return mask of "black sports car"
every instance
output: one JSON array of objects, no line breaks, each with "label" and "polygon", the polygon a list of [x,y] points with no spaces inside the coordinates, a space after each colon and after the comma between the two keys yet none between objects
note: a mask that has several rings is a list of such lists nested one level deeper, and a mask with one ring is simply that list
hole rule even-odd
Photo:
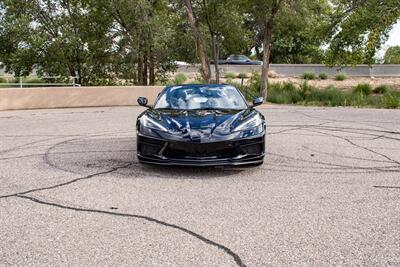
[{"label": "black sports car", "polygon": [[159,95],[154,106],[147,106],[148,100],[142,96],[137,101],[142,106],[149,107],[137,118],[137,153],[139,162],[166,165],[181,165],[204,166],[227,165],[259,165],[263,163],[265,148],[265,139],[266,123],[263,115],[252,107],[264,103],[262,98],[255,99],[252,106],[248,105],[240,91],[229,85],[180,85],[165,88]]}]

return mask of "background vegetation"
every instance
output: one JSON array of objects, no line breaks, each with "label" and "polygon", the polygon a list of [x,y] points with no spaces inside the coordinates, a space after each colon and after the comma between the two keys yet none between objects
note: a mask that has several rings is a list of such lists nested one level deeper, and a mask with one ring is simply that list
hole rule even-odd
[{"label": "background vegetation", "polygon": [[[299,85],[289,81],[283,82],[270,83],[269,88],[268,101],[272,103],[281,104],[296,104],[316,106],[328,106],[332,107],[339,106],[365,107],[378,108],[400,108],[400,91],[396,90],[386,85],[380,85],[374,88],[369,83],[361,83],[355,86],[350,90],[341,90],[332,85],[323,88],[319,88],[309,85],[308,81],[306,78],[303,83]],[[240,89],[248,101],[250,101],[259,95],[260,73],[254,73],[243,86],[231,80],[230,84]]]},{"label": "background vegetation", "polygon": [[[400,15],[400,6],[398,0],[321,0],[317,1],[303,0],[0,0],[0,62],[4,63],[8,72],[13,72],[17,76],[25,76],[35,70],[42,76],[78,77],[77,83],[84,85],[123,84],[151,85],[168,82],[167,74],[176,69],[176,62],[201,63],[200,72],[203,82],[220,81],[217,65],[215,77],[211,77],[210,61],[218,62],[217,58],[225,58],[230,54],[245,54],[264,61],[259,85],[259,94],[266,97],[269,63],[323,63],[334,66],[362,63],[373,64],[375,54],[387,38],[387,34]],[[390,63],[398,62],[398,48],[392,48],[384,61]]]}]

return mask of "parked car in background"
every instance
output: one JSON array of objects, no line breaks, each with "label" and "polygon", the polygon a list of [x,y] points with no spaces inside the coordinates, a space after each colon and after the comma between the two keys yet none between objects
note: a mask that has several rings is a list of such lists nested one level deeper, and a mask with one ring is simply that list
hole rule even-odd
[{"label": "parked car in background", "polygon": [[[231,55],[225,60],[220,60],[219,59],[218,64],[223,64],[240,65],[262,65],[262,61],[256,60],[252,60],[246,56],[244,55]],[[212,62],[213,64],[213,61]]]}]

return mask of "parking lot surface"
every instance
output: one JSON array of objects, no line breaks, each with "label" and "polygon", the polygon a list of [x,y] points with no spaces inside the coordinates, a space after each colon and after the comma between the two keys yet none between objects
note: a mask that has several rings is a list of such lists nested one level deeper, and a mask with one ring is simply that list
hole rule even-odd
[{"label": "parking lot surface", "polygon": [[136,107],[14,111],[0,112],[0,265],[73,266],[113,265],[156,266],[307,266],[355,265],[400,266],[400,111],[363,109],[265,106],[260,109],[265,115],[268,123],[267,156],[263,166],[252,168],[202,168],[140,165],[136,160],[135,119],[144,109]]}]

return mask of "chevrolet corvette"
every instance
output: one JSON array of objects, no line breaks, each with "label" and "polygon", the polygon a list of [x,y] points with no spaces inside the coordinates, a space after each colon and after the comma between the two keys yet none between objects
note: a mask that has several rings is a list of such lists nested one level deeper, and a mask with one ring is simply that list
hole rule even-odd
[{"label": "chevrolet corvette", "polygon": [[165,165],[211,166],[228,165],[261,165],[264,159],[265,151],[265,140],[266,124],[264,116],[253,107],[263,104],[263,98],[254,99],[252,105],[248,104],[239,90],[229,85],[180,85],[166,87],[158,96],[153,106],[148,105],[148,99],[144,97],[138,98],[138,104],[147,108],[138,118],[136,123],[137,135],[137,156],[141,163]]}]

